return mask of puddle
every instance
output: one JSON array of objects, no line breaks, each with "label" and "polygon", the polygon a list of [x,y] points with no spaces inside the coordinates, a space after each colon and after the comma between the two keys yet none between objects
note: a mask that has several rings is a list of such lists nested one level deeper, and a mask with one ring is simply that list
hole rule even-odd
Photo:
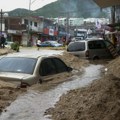
[{"label": "puddle", "polygon": [[77,88],[83,87],[87,85],[93,81],[94,80],[100,78],[101,74],[101,73],[100,69],[104,66],[100,65],[91,65],[85,69],[85,73],[82,75],[78,76],[72,81],[65,82],[59,85],[55,88],[51,90],[41,93],[34,91],[27,91],[29,92],[25,95],[20,97],[10,105],[7,109],[7,111],[2,113],[0,117],[0,120],[51,120],[47,117],[49,116],[44,116],[44,113],[46,110],[47,109],[54,106],[54,104],[58,101],[60,96],[64,93],[67,93],[67,91]]}]

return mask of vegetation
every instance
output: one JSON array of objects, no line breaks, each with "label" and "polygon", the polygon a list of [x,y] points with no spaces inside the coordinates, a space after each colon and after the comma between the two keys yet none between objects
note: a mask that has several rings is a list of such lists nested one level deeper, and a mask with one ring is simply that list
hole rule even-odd
[{"label": "vegetation", "polygon": [[11,44],[11,49],[15,50],[15,51],[19,52],[19,43],[17,42],[15,42]]},{"label": "vegetation", "polygon": [[101,11],[100,9],[93,0],[58,0],[58,1],[51,3],[41,8],[34,11],[30,11],[25,9],[16,9],[12,11],[9,12],[9,15],[12,16],[22,16],[30,14],[38,16],[53,17],[66,17],[68,15],[71,17],[81,17],[85,18],[92,17],[107,17],[108,15],[106,11]]},{"label": "vegetation", "polygon": [[[25,16],[25,15],[28,15],[30,12],[29,10],[26,9],[21,9],[21,8],[19,8],[9,12],[9,16]],[[32,12],[32,11],[31,12]]]}]

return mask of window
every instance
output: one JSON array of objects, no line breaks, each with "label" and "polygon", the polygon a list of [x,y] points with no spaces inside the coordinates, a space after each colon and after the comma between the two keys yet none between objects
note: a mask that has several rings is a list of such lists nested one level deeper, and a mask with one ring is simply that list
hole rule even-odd
[{"label": "window", "polygon": [[30,25],[32,26],[32,21],[30,21]]},{"label": "window", "polygon": [[115,47],[114,46],[110,41],[106,40],[104,41],[107,47],[111,46]]},{"label": "window", "polygon": [[27,25],[28,25],[28,20],[26,19],[24,19],[24,24]]},{"label": "window", "polygon": [[2,58],[0,61],[0,72],[8,72],[21,73],[32,74],[34,70],[37,60],[37,59],[30,58],[26,58],[22,57],[23,58],[17,57],[4,57],[6,58]]},{"label": "window", "polygon": [[88,48],[91,49],[105,49],[106,47],[104,41],[100,40],[96,40],[94,41],[89,41],[88,44]]},{"label": "window", "polygon": [[75,43],[69,44],[69,45],[67,49],[67,50],[71,52],[74,51],[84,51],[85,49],[85,42],[73,42]]},{"label": "window", "polygon": [[51,75],[56,73],[57,72],[55,67],[52,61],[50,60],[52,59],[45,59],[41,62],[40,69],[40,75],[43,76]]},{"label": "window", "polygon": [[58,73],[59,73],[67,71],[67,67],[65,63],[59,59],[57,58],[53,58],[52,60],[56,67],[57,74]]},{"label": "window", "polygon": [[67,68],[66,64],[61,60],[58,58],[46,58],[48,59],[44,59],[41,63],[39,72],[41,76],[53,75],[54,74],[61,73],[67,71],[68,71]]},{"label": "window", "polygon": [[73,20],[70,20],[70,26],[74,25],[73,24]]},{"label": "window", "polygon": [[34,22],[34,26],[37,27],[37,22]]}]

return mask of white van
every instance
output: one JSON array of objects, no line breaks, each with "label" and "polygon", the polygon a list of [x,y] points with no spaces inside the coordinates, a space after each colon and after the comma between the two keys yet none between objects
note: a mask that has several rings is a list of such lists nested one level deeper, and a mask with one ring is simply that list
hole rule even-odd
[{"label": "white van", "polygon": [[115,49],[113,44],[108,40],[105,40],[101,38],[88,38],[90,39],[83,40],[72,42],[71,41],[67,48],[67,52],[68,52],[76,56],[78,56],[82,58],[93,59],[108,59],[113,58],[117,56],[118,56],[118,55]]}]

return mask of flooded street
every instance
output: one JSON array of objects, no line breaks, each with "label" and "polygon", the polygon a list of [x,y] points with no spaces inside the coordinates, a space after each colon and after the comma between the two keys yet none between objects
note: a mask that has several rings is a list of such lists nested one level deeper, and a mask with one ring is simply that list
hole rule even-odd
[{"label": "flooded street", "polygon": [[29,90],[25,95],[18,98],[8,107],[7,106],[6,111],[1,114],[0,119],[1,120],[51,120],[47,117],[49,116],[44,116],[44,113],[48,108],[53,107],[54,107],[55,103],[57,102],[62,94],[67,93],[67,91],[78,88],[83,87],[87,85],[92,82],[92,81],[97,79],[101,77],[101,68],[104,66],[100,65],[91,65],[87,67],[86,66],[84,74],[80,75],[81,76],[76,75],[73,80],[65,82],[57,86],[53,89],[43,92],[39,92],[39,90],[37,91],[33,90]]},{"label": "flooded street", "polygon": [[36,54],[43,55],[54,55],[58,54],[56,55],[64,53],[63,52],[63,50],[48,50],[50,49],[46,50],[48,49],[43,49],[37,50],[37,48],[31,48],[27,47],[29,48],[22,48],[21,47],[20,52],[14,53],[11,54],[13,55],[14,54],[25,55],[23,54],[27,55],[25,54],[30,55],[28,54],[32,55],[30,54],[35,54],[38,55]]}]

